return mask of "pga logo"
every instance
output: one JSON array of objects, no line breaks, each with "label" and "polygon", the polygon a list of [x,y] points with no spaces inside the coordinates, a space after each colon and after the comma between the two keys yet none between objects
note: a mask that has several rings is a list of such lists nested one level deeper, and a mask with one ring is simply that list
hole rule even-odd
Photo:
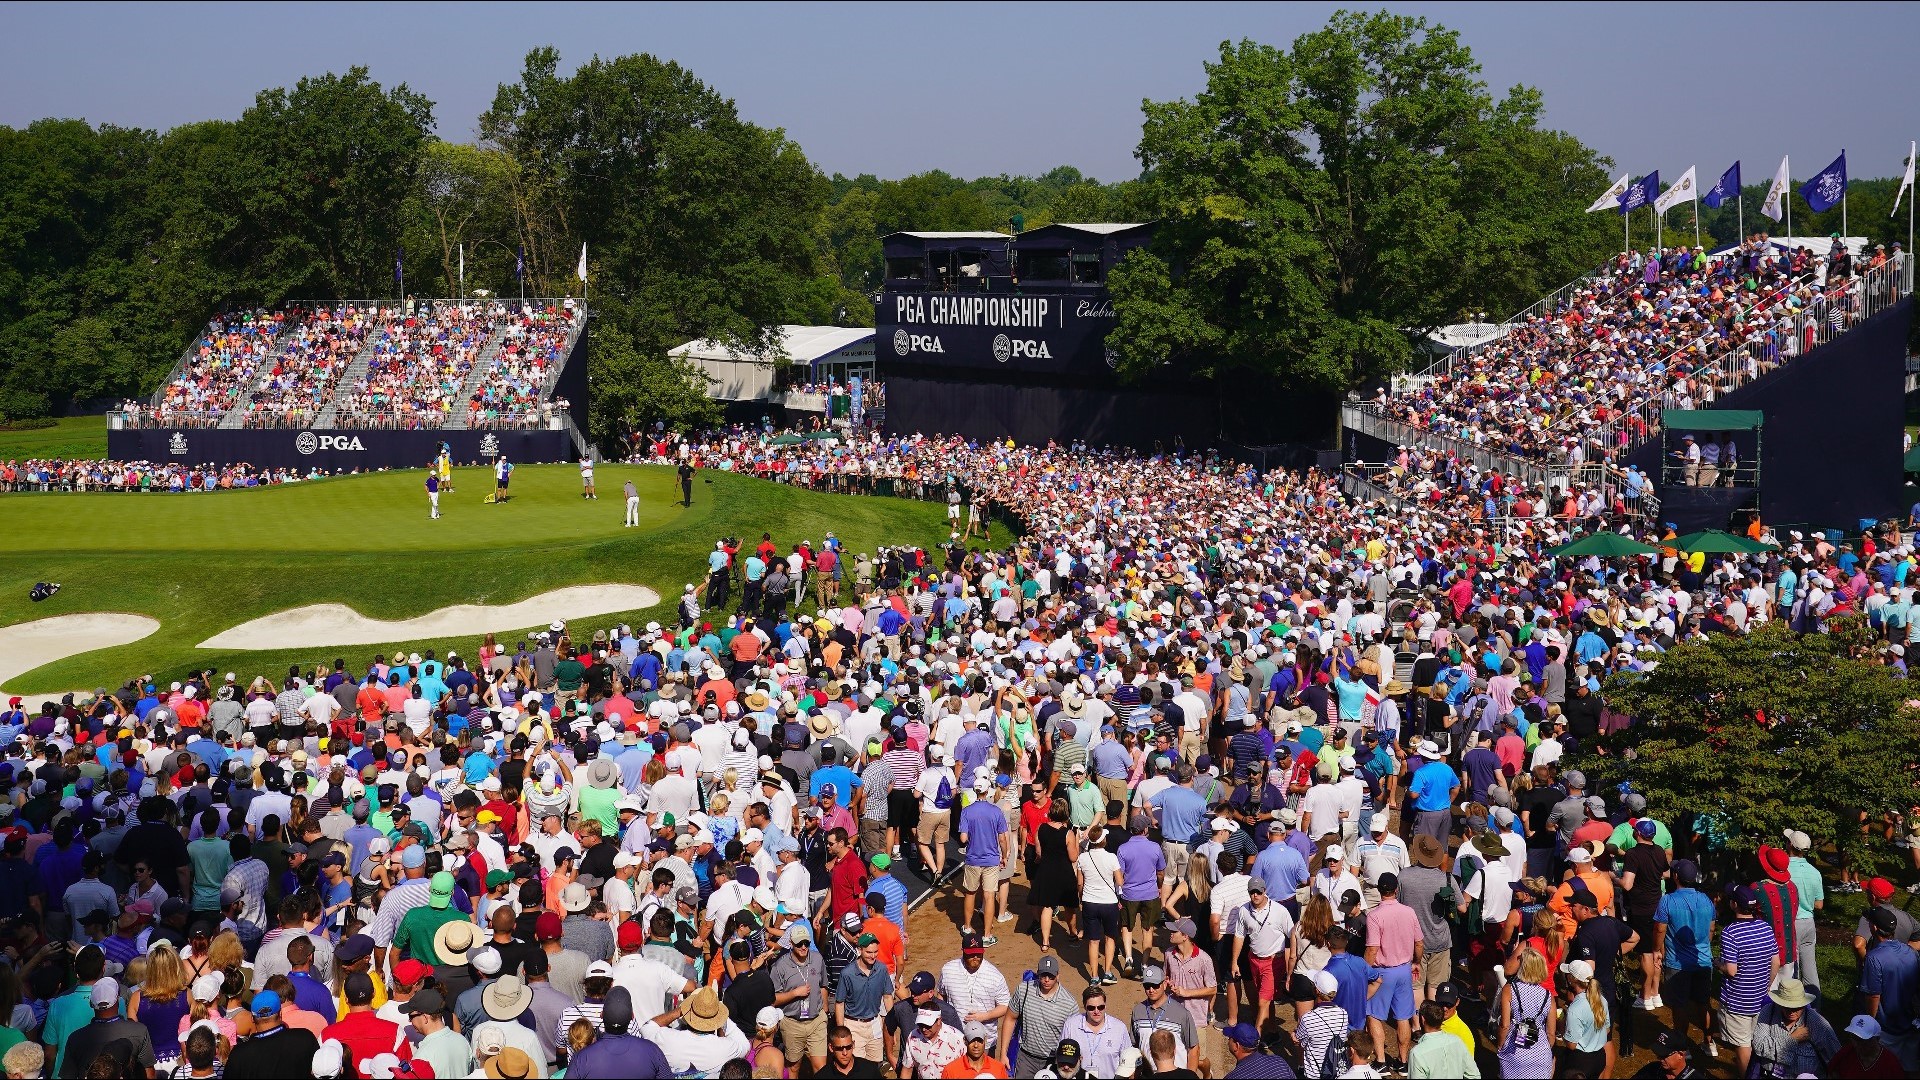
[{"label": "pga logo", "polygon": [[992,354],[997,362],[1006,363],[1012,358],[1051,359],[1051,355],[1044,341],[1029,339],[1012,339],[1004,334],[998,334],[992,342]]},{"label": "pga logo", "polygon": [[364,451],[365,448],[357,436],[335,435],[317,435],[310,431],[303,431],[296,437],[295,448],[301,455],[311,455],[321,450]]},{"label": "pga logo", "polygon": [[903,329],[897,329],[892,338],[892,345],[896,354],[903,357],[915,352],[932,353],[945,353],[938,336],[910,334]]}]

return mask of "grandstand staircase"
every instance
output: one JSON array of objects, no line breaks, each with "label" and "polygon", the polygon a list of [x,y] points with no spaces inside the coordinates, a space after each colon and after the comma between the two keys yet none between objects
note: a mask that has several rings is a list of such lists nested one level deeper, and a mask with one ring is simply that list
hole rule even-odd
[{"label": "grandstand staircase", "polygon": [[311,426],[317,430],[334,428],[338,413],[339,396],[343,389],[352,386],[367,373],[376,345],[385,338],[380,327],[374,326],[369,329],[362,346],[346,369],[337,377],[324,407]]},{"label": "grandstand staircase", "polygon": [[502,326],[495,328],[477,358],[462,387],[446,424],[449,429],[463,430],[469,427],[472,396],[488,375],[506,339],[506,328]]}]

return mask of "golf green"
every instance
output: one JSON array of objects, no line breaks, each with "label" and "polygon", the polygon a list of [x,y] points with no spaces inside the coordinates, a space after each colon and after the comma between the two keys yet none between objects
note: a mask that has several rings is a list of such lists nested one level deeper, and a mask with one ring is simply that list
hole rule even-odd
[{"label": "golf green", "polygon": [[[344,657],[358,665],[382,646],[255,651],[201,650],[195,644],[249,619],[305,605],[336,602],[375,619],[409,619],[453,604],[507,604],[572,584],[627,583],[652,587],[663,599],[653,609],[595,616],[595,623],[671,618],[683,583],[700,581],[715,540],[728,535],[754,540],[767,531],[783,547],[833,531],[856,552],[884,544],[931,544],[945,537],[943,507],[903,500],[829,495],[711,470],[698,473],[691,507],[683,507],[671,468],[604,464],[596,471],[600,499],[584,501],[576,466],[523,466],[516,470],[508,502],[487,505],[493,478],[485,468],[455,470],[455,491],[441,495],[442,519],[429,520],[423,470],[324,479],[261,489],[199,494],[11,494],[0,498],[0,627],[75,612],[131,612],[158,618],[162,629],[137,643],[68,657],[9,680],[12,693],[47,693],[115,685],[137,674],[168,678],[195,668],[271,675]],[[454,648],[470,655],[481,633],[449,639],[390,642],[388,646]],[[622,487],[631,478],[641,493],[641,526],[625,529]],[[61,582],[62,592],[41,604],[29,601],[27,588],[38,580]]]}]

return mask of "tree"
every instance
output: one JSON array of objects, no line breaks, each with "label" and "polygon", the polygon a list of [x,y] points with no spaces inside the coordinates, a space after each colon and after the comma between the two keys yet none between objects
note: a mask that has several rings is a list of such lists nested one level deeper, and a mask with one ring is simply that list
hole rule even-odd
[{"label": "tree", "polygon": [[604,414],[606,421],[604,442],[615,443],[629,432],[650,428],[657,421],[676,431],[687,431],[716,424],[722,419],[722,410],[707,392],[711,377],[693,364],[665,354],[642,351],[616,322],[596,320],[590,347],[590,388],[597,424]]},{"label": "tree", "polygon": [[1889,862],[1889,846],[1860,827],[1862,814],[1875,823],[1910,809],[1916,801],[1912,777],[1920,767],[1920,710],[1911,705],[1909,687],[1883,666],[1850,658],[1853,645],[1846,634],[1796,635],[1774,622],[1744,637],[1714,635],[1705,643],[1671,650],[1646,678],[1608,684],[1609,706],[1635,718],[1633,727],[1601,739],[1597,754],[1583,754],[1577,764],[1606,789],[1623,780],[1647,797],[1650,814],[1671,823],[1690,812],[1710,812],[1722,818],[1728,856],[1749,855],[1762,843],[1778,844],[1783,829],[1794,828],[1835,846],[1841,861],[1860,868]]},{"label": "tree", "polygon": [[394,295],[393,264],[404,226],[403,205],[410,194],[434,124],[431,103],[402,84],[389,91],[370,79],[364,67],[354,67],[346,74],[301,79],[292,90],[264,90],[239,122],[250,153],[245,209],[259,244],[252,272],[265,281],[265,299],[364,299]]},{"label": "tree", "polygon": [[1606,224],[1577,213],[1606,182],[1601,160],[1569,136],[1539,131],[1540,97],[1521,87],[1497,102],[1487,92],[1470,52],[1450,30],[1410,17],[1341,13],[1285,51],[1249,41],[1223,44],[1202,92],[1191,100],[1147,104],[1140,148],[1142,204],[1159,223],[1151,250],[1130,255],[1110,278],[1118,317],[1111,339],[1123,373],[1137,375],[1174,358],[1202,373],[1249,367],[1312,389],[1339,390],[1401,365],[1411,353],[1410,334],[1443,324],[1471,303],[1509,311],[1601,261],[1608,249]]},{"label": "tree", "polygon": [[[528,53],[520,82],[501,86],[480,127],[485,140],[512,156],[532,200],[524,228],[532,271],[548,289],[565,286],[581,241],[596,251],[596,334],[616,329],[651,373],[670,371],[665,352],[688,339],[706,337],[768,348],[781,321],[795,310],[818,310],[824,290],[815,281],[832,273],[817,254],[815,228],[829,185],[785,134],[741,121],[733,104],[677,64],[646,55],[590,60],[567,78],[557,74],[558,54],[548,47]],[[592,437],[604,443],[620,439],[631,405],[615,349],[595,347]]]}]

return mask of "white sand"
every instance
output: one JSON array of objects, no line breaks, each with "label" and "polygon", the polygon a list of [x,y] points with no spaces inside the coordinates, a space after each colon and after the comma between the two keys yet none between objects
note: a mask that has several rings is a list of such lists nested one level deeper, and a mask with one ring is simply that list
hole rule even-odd
[{"label": "white sand", "polygon": [[469,636],[528,628],[552,622],[647,608],[659,603],[660,596],[650,588],[626,584],[600,584],[561,588],[509,605],[454,605],[411,619],[394,621],[370,619],[342,604],[318,604],[291,609],[234,626],[198,644],[199,649],[276,650],[357,645],[381,645],[444,636]]},{"label": "white sand", "polygon": [[[80,613],[56,616],[0,628],[0,686],[19,675],[76,654],[130,644],[156,632],[161,626],[159,621],[146,616],[121,613]],[[36,704],[45,697],[35,698]]]}]

